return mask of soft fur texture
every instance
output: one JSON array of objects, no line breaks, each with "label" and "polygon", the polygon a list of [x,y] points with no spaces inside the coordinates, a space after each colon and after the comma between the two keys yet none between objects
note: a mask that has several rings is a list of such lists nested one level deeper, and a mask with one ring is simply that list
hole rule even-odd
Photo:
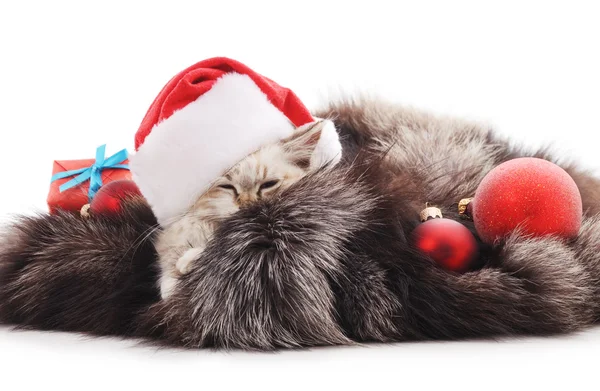
[{"label": "soft fur texture", "polygon": [[[571,332],[594,324],[600,314],[600,182],[574,167],[565,167],[580,186],[586,215],[579,237],[571,242],[550,238],[525,238],[516,233],[502,247],[493,249],[482,245],[477,270],[461,275],[445,271],[412,249],[408,241],[425,201],[440,206],[448,218],[458,219],[455,206],[459,199],[473,194],[480,180],[491,168],[508,159],[525,155],[550,158],[513,149],[486,128],[454,119],[437,117],[380,102],[361,101],[336,104],[317,115],[334,119],[344,144],[344,160],[334,169],[312,173],[275,198],[256,202],[223,222],[201,256],[168,300],[159,301],[154,248],[148,235],[157,224],[149,209],[139,199],[130,203],[122,219],[97,218],[86,221],[75,215],[42,216],[15,221],[0,250],[0,321],[26,327],[142,337],[174,346],[258,349],[269,349],[376,341],[445,340],[530,334],[543,335]],[[472,231],[473,223],[464,222]]]}]

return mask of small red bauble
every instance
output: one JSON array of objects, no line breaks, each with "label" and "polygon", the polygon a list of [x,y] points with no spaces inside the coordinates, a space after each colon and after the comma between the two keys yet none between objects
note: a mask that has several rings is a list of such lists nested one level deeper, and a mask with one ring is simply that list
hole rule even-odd
[{"label": "small red bauble", "polygon": [[121,210],[123,200],[135,196],[141,196],[141,193],[137,185],[131,180],[116,180],[118,181],[113,181],[101,187],[92,200],[88,211],[93,215],[104,214],[118,214]]},{"label": "small red bauble", "polygon": [[568,173],[558,166],[545,160],[536,158],[518,158],[499,165],[486,175],[477,190],[472,205],[472,217],[477,231],[481,239],[488,244],[494,244],[519,228],[522,233],[537,236],[554,235],[569,239],[576,236],[580,228],[582,220],[582,200],[577,186]]},{"label": "small red bauble", "polygon": [[424,254],[428,256],[445,269],[457,272],[463,272],[468,271],[476,257],[478,252],[478,245],[472,233],[462,224],[453,220],[442,218],[435,218],[424,222],[417,227],[413,232],[413,242],[416,248]]}]

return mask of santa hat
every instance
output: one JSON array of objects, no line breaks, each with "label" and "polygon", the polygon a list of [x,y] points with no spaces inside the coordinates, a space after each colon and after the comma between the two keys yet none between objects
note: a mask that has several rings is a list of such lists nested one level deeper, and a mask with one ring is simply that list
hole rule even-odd
[{"label": "santa hat", "polygon": [[[292,135],[297,128],[317,121],[293,92],[258,74],[239,62],[225,58],[212,58],[198,63],[182,71],[169,81],[156,98],[149,109],[135,137],[135,153],[130,159],[130,167],[135,181],[150,204],[160,224],[167,225],[176,217],[185,213],[210,186],[213,181],[243,158],[267,144],[276,142]],[[341,156],[341,147],[337,132],[330,120],[325,124],[311,161],[312,166],[338,162]]]}]

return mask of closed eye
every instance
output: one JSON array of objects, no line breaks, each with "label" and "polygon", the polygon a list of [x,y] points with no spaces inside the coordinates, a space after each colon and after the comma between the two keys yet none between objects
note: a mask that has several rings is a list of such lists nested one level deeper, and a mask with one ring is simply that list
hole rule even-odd
[{"label": "closed eye", "polygon": [[260,185],[260,189],[263,190],[271,188],[275,186],[279,183],[279,180],[272,180],[264,182]]},{"label": "closed eye", "polygon": [[220,188],[228,190],[234,190],[234,191],[236,190],[234,186],[230,184],[221,184],[223,185],[219,185]]}]

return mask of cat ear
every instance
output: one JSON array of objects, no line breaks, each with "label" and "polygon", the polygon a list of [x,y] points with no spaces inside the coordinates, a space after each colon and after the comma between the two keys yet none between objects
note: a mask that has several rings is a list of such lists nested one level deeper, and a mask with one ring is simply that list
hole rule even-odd
[{"label": "cat ear", "polygon": [[338,134],[332,121],[323,119],[318,120],[298,127],[294,133],[282,142],[287,153],[290,154],[295,163],[305,168],[316,169],[328,164],[332,166],[338,163],[341,159],[342,149]]}]

